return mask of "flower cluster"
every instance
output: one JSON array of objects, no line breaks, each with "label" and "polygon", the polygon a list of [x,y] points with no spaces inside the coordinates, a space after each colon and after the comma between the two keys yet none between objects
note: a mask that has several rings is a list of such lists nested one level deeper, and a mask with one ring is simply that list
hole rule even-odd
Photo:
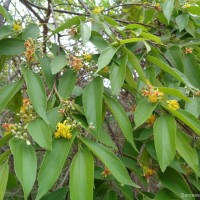
[{"label": "flower cluster", "polygon": [[167,103],[167,107],[172,110],[177,110],[181,107],[180,106],[178,102],[179,101],[173,100],[167,100],[166,103]]},{"label": "flower cluster", "polygon": [[28,123],[35,118],[35,114],[33,108],[33,107],[29,99],[25,98],[24,100],[23,98],[23,104],[21,108],[20,109],[20,113],[18,114],[20,117],[22,122],[27,123]]},{"label": "flower cluster", "polygon": [[160,3],[155,3],[154,6],[157,11],[161,11],[161,8]]},{"label": "flower cluster", "polygon": [[155,122],[156,118],[155,114],[153,114],[147,119],[146,123],[150,125],[151,126],[153,126],[154,122]]},{"label": "flower cluster", "polygon": [[162,99],[164,95],[163,93],[158,90],[159,89],[152,86],[153,85],[148,84],[142,91],[142,95],[146,97],[147,97],[149,102],[155,103]]},{"label": "flower cluster", "polygon": [[26,49],[25,55],[28,62],[33,62],[34,61],[35,49],[35,45],[33,40],[31,39],[29,39],[25,41],[25,45]]},{"label": "flower cluster", "polygon": [[57,125],[57,129],[55,133],[54,134],[55,138],[61,138],[61,137],[63,138],[70,139],[72,138],[71,129],[72,129],[71,125],[69,125],[67,124],[67,120],[66,120],[62,123],[59,122]]},{"label": "flower cluster", "polygon": [[17,129],[15,124],[6,123],[5,122],[2,126],[5,131],[4,134],[5,135],[9,134],[16,131],[16,129]]},{"label": "flower cluster", "polygon": [[17,23],[14,23],[13,26],[13,31],[15,32],[19,32],[23,29],[22,28],[21,24]]},{"label": "flower cluster", "polygon": [[155,174],[155,170],[151,168],[147,167],[149,166],[144,166],[143,169],[143,174],[146,179],[147,179],[151,176]]},{"label": "flower cluster", "polygon": [[188,47],[187,49],[187,46],[184,50],[185,55],[186,54],[189,54],[193,52],[193,48],[192,47]]},{"label": "flower cluster", "polygon": [[105,167],[104,171],[100,174],[105,178],[110,174],[111,174],[110,170],[106,167]]},{"label": "flower cluster", "polygon": [[71,28],[68,32],[69,35],[74,36],[78,33],[77,28]]},{"label": "flower cluster", "polygon": [[192,6],[193,5],[187,3],[182,6],[183,9],[188,8]]},{"label": "flower cluster", "polygon": [[91,11],[95,14],[99,14],[103,11],[104,7],[97,7],[93,9],[95,10]]},{"label": "flower cluster", "polygon": [[90,62],[92,58],[92,55],[90,54],[85,54],[84,56],[84,60],[88,62]]},{"label": "flower cluster", "polygon": [[80,70],[83,66],[82,60],[81,59],[74,56],[71,56],[70,59],[70,66],[77,71]]},{"label": "flower cluster", "polygon": [[75,110],[74,103],[74,101],[72,100],[62,100],[61,103],[61,107],[59,111],[62,115],[64,115],[68,112],[72,110],[72,111]]}]

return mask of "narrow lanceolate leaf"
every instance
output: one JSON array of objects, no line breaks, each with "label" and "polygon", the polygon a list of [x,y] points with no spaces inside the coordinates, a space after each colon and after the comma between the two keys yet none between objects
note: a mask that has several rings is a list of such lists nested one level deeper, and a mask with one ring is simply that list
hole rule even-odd
[{"label": "narrow lanceolate leaf", "polygon": [[77,133],[78,132],[74,132],[72,133],[73,137],[69,140],[65,139],[55,139],[53,140],[52,149],[51,151],[47,151],[45,155],[39,171],[38,178],[38,182],[39,186],[38,193],[36,199],[37,200],[39,200],[43,195],[47,193],[50,188],[51,188],[58,178],[61,172],[68,155],[72,144]]},{"label": "narrow lanceolate leaf", "polygon": [[51,68],[52,74],[55,74],[61,71],[67,64],[67,60],[65,56],[66,55],[58,55],[60,56],[56,56],[52,61],[50,66]]},{"label": "narrow lanceolate leaf", "polygon": [[20,80],[18,81],[17,81],[8,85],[5,86],[0,89],[0,114],[3,111],[6,106],[14,96],[20,89],[23,83],[23,82],[24,81]]},{"label": "narrow lanceolate leaf", "polygon": [[177,151],[182,157],[186,162],[194,171],[196,173],[199,175],[200,175],[199,164],[199,159],[197,151],[193,148],[191,146],[191,139],[186,135],[182,132],[181,131],[177,131],[176,143],[176,147]]},{"label": "narrow lanceolate leaf", "polygon": [[88,84],[84,90],[83,95],[83,104],[84,110],[88,123],[88,124],[92,122],[95,127],[95,130],[97,134],[100,129],[102,124],[102,109],[103,91],[103,82],[102,78],[98,77]]},{"label": "narrow lanceolate leaf", "polygon": [[141,125],[145,122],[147,121],[147,120],[151,115],[154,109],[156,108],[157,104],[158,103],[153,103],[149,102],[146,98],[140,101],[139,102],[136,107],[136,109],[134,113],[134,119],[136,127],[134,128],[136,128]]},{"label": "narrow lanceolate leaf", "polygon": [[163,11],[164,15],[168,21],[168,23],[169,23],[172,13],[174,6],[174,0],[166,0],[163,6]]},{"label": "narrow lanceolate leaf", "polygon": [[111,89],[113,94],[117,94],[118,92],[121,88],[124,82],[124,81],[126,74],[127,55],[125,55],[120,58],[120,62],[118,66],[114,61],[111,66],[110,73]]},{"label": "narrow lanceolate leaf", "polygon": [[70,169],[70,194],[71,200],[92,200],[93,198],[94,177],[94,163],[93,156],[90,151],[85,150],[81,150],[74,156]]},{"label": "narrow lanceolate leaf", "polygon": [[104,99],[106,104],[112,113],[114,117],[119,125],[125,137],[130,144],[137,150],[133,139],[133,129],[130,121],[125,111],[122,106],[119,102],[108,95],[105,94]]},{"label": "narrow lanceolate leaf", "polygon": [[22,67],[22,72],[24,76],[26,82],[27,88],[27,92],[33,106],[38,115],[44,119],[46,123],[49,123],[47,117],[46,117],[47,99],[44,86],[42,81],[38,75],[33,72],[29,69],[24,67]]},{"label": "narrow lanceolate leaf", "polygon": [[[180,196],[182,200],[182,194],[190,194],[192,193],[186,181],[181,174],[180,174],[176,171],[171,168],[167,168],[167,170],[163,173],[159,173],[159,175],[158,176],[160,181],[163,186],[173,192],[174,192],[179,198]],[[194,200],[195,199],[191,197],[190,199]]]},{"label": "narrow lanceolate leaf", "polygon": [[0,200],[3,200],[4,198],[5,193],[8,179],[9,168],[7,160],[6,162],[0,164]]},{"label": "narrow lanceolate leaf", "polygon": [[180,109],[176,111],[169,109],[166,107],[165,107],[170,113],[179,119],[187,125],[192,129],[199,135],[200,135],[200,123],[199,121],[195,116],[188,112],[184,110]]},{"label": "narrow lanceolate leaf", "polygon": [[97,72],[98,72],[105,67],[110,63],[113,57],[119,48],[120,47],[116,47],[110,46],[104,49],[103,50],[99,58],[98,59],[98,68]]},{"label": "narrow lanceolate leaf", "polygon": [[91,35],[91,28],[85,23],[81,21],[80,28],[81,37],[83,41],[84,46],[85,46],[87,42],[88,42]]},{"label": "narrow lanceolate leaf", "polygon": [[116,179],[120,183],[126,185],[128,185],[139,188],[139,186],[134,183],[131,179],[124,165],[120,159],[113,153],[111,151],[101,144],[95,142],[91,140],[85,138],[81,138],[81,139],[90,150],[102,161]]},{"label": "narrow lanceolate leaf", "polygon": [[177,97],[184,100],[188,102],[190,102],[190,99],[186,96],[183,94],[178,90],[174,88],[164,87],[159,87],[159,91],[164,92],[162,93]]},{"label": "narrow lanceolate leaf", "polygon": [[128,60],[131,65],[136,71],[143,82],[147,82],[146,81],[145,75],[139,61],[135,55],[128,49],[126,48],[124,48],[124,52],[128,55]]},{"label": "narrow lanceolate leaf", "polygon": [[30,122],[27,127],[29,133],[32,137],[35,142],[43,148],[48,149],[46,150],[51,150],[52,148],[52,135],[50,127],[48,126],[44,120],[40,118],[36,118],[36,119]]},{"label": "narrow lanceolate leaf", "polygon": [[25,52],[24,40],[13,38],[7,38],[0,41],[0,55],[11,55],[11,56],[20,54],[24,52]]},{"label": "narrow lanceolate leaf", "polygon": [[13,138],[9,143],[11,151],[13,155],[14,159],[14,166],[15,172],[22,186],[24,193],[24,199],[27,199],[28,196],[31,191],[36,178],[37,162],[35,151],[31,145],[27,145],[25,140],[22,140],[17,138]]},{"label": "narrow lanceolate leaf", "polygon": [[76,81],[76,76],[77,78],[76,72],[72,70],[69,70],[63,74],[59,81],[58,90],[59,95],[64,98],[66,98],[70,97],[74,88]]},{"label": "narrow lanceolate leaf", "polygon": [[176,142],[175,144],[176,138],[176,122],[173,116],[171,115],[166,115],[164,116],[160,116],[156,121],[153,128],[154,137],[155,145],[156,152],[159,164],[162,171],[164,172],[168,165],[170,165],[170,164],[174,158],[176,150]]}]

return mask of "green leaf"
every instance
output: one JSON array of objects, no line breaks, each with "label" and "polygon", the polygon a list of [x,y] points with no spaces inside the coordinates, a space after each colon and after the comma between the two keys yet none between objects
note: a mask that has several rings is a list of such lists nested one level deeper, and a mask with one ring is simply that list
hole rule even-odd
[{"label": "green leaf", "polygon": [[71,26],[80,24],[80,19],[84,20],[84,17],[81,17],[78,16],[74,17],[70,19],[69,19],[63,24],[57,28],[52,32],[52,35],[60,32],[71,27]]},{"label": "green leaf", "polygon": [[8,84],[10,85],[3,86],[5,87],[0,88],[0,97],[1,101],[0,102],[0,113],[1,113],[10,101],[20,89],[23,83],[23,79],[19,80],[15,82]]},{"label": "green leaf", "polygon": [[37,164],[37,160],[35,152],[32,146],[31,145],[27,145],[25,140],[20,139],[16,138],[13,138],[9,143],[11,151],[14,157],[14,166],[15,172],[22,186],[24,193],[24,197],[26,200],[28,196],[31,191],[35,181],[36,176]]},{"label": "green leaf", "polygon": [[182,157],[185,161],[194,171],[194,172],[198,174],[198,176],[200,175],[199,164],[199,159],[197,151],[193,148],[191,146],[191,139],[186,135],[182,132],[181,131],[177,131],[176,143],[176,147],[177,151]]},{"label": "green leaf", "polygon": [[103,145],[90,140],[85,138],[81,138],[81,139],[90,150],[102,161],[116,179],[118,181],[122,184],[128,185],[138,188],[140,187],[133,183],[124,165],[119,158]]},{"label": "green leaf", "polygon": [[27,92],[31,102],[35,110],[38,114],[39,116],[43,118],[45,122],[49,124],[48,120],[46,116],[47,100],[47,99],[44,86],[42,81],[38,74],[36,74],[29,69],[24,67],[22,67],[22,72],[24,76],[26,82],[27,88]]},{"label": "green leaf", "polygon": [[46,193],[47,193],[50,188],[51,188],[58,178],[61,172],[68,155],[71,147],[76,136],[77,132],[74,131],[72,134],[72,138],[70,140],[64,139],[55,139],[53,140],[52,151],[47,151],[42,162],[39,172],[38,177],[38,182],[39,186],[38,193],[36,199],[37,200],[38,200]]},{"label": "green leaf", "polygon": [[134,68],[143,82],[147,82],[146,81],[145,75],[141,66],[140,63],[137,58],[129,49],[125,48],[124,49],[125,54],[129,55],[128,56],[128,60],[133,68]]},{"label": "green leaf", "polygon": [[126,39],[120,40],[120,44],[124,44],[129,43],[138,42],[145,41],[145,39],[143,38],[129,38],[131,39]]},{"label": "green leaf", "polygon": [[125,137],[130,144],[137,150],[137,149],[134,142],[133,137],[133,129],[130,121],[125,111],[120,103],[116,100],[110,96],[105,94],[104,99],[106,104],[112,113],[120,127]]},{"label": "green leaf", "polygon": [[70,69],[62,75],[59,81],[58,90],[59,95],[64,98],[66,98],[70,97],[74,88],[76,81],[77,76],[76,72]]},{"label": "green leaf", "polygon": [[6,162],[0,164],[0,200],[3,200],[4,198],[4,197],[6,190],[7,183],[8,179],[9,167],[7,160]]},{"label": "green leaf", "polygon": [[28,25],[22,34],[22,39],[27,40],[31,38],[33,39],[37,39],[39,37],[40,31],[38,25],[33,23],[32,23],[28,24]]},{"label": "green leaf", "polygon": [[0,40],[0,55],[10,55],[12,56],[20,54],[24,52],[25,52],[24,40],[13,38],[5,38],[7,39]]},{"label": "green leaf", "polygon": [[187,7],[186,10],[190,12],[191,14],[200,16],[200,7],[198,6],[189,6],[191,7]]},{"label": "green leaf", "polygon": [[98,71],[97,69],[96,73],[98,72],[105,67],[110,63],[113,57],[119,48],[120,47],[116,47],[110,46],[104,49],[103,50],[100,56],[99,56],[97,64],[98,64]]},{"label": "green leaf", "polygon": [[8,25],[5,25],[1,27],[0,30],[0,40],[1,40],[8,37],[8,36],[12,35],[12,27]]},{"label": "green leaf", "polygon": [[70,194],[71,200],[92,200],[93,198],[94,177],[94,163],[93,156],[90,151],[85,150],[81,150],[74,156],[70,169]]},{"label": "green leaf", "polygon": [[1,147],[7,143],[13,136],[10,132],[9,134],[7,134],[2,138],[0,140],[0,147]]},{"label": "green leaf", "polygon": [[13,19],[11,15],[4,7],[0,5],[0,14],[6,19],[8,23],[12,25],[13,21]]},{"label": "green leaf", "polygon": [[136,109],[134,113],[134,118],[136,127],[135,128],[139,127],[141,125],[145,122],[147,121],[147,120],[151,115],[154,109],[156,108],[157,104],[158,103],[153,103],[149,102],[146,98],[144,99],[143,99],[137,104]]},{"label": "green leaf", "polygon": [[42,148],[49,150],[53,149],[52,148],[52,135],[50,127],[46,124],[44,120],[40,118],[36,118],[28,124],[27,129],[29,133],[35,142],[39,144]]},{"label": "green leaf", "polygon": [[125,55],[120,58],[120,62],[118,66],[114,61],[111,66],[110,73],[111,89],[113,94],[117,94],[118,92],[121,88],[124,82],[124,81],[126,74],[126,69],[127,57],[128,59],[127,55]]},{"label": "green leaf", "polygon": [[166,0],[164,4],[163,5],[163,13],[167,20],[168,20],[168,25],[172,14],[172,13],[174,6],[174,0]]},{"label": "green leaf", "polygon": [[6,68],[6,63],[8,58],[10,57],[8,56],[0,56],[0,73],[2,71],[5,66]]},{"label": "green leaf", "polygon": [[106,194],[103,200],[112,200],[110,199],[114,200],[118,200],[117,195],[117,193],[115,191],[111,190],[109,190]]},{"label": "green leaf", "polygon": [[160,38],[157,36],[150,33],[142,32],[141,34],[142,38],[143,36],[145,40],[151,40],[157,43],[162,43]]},{"label": "green leaf", "polygon": [[176,122],[173,116],[169,115],[163,115],[165,116],[161,116],[155,121],[153,129],[155,145],[156,152],[158,160],[161,170],[162,171],[164,172],[167,167],[171,163],[175,156],[176,150]]},{"label": "green leaf", "polygon": [[190,100],[190,102],[189,103],[185,103],[185,111],[186,111],[192,114],[197,118],[199,117],[200,113],[200,97],[193,97],[189,98]]},{"label": "green leaf", "polygon": [[187,96],[183,95],[180,91],[174,88],[164,87],[158,87],[159,91],[163,92],[165,94],[171,95],[179,98],[184,100],[188,102],[190,102],[190,100]]},{"label": "green leaf", "polygon": [[187,54],[183,56],[184,69],[184,73],[188,79],[191,83],[193,85],[198,88],[200,88],[200,83],[199,79],[200,75],[200,66],[198,62],[196,57],[192,54]]},{"label": "green leaf", "polygon": [[58,55],[60,56],[56,56],[52,61],[50,66],[51,68],[52,74],[55,74],[61,71],[67,64],[67,60],[65,56],[66,55]]},{"label": "green leaf", "polygon": [[83,44],[85,47],[90,38],[91,34],[91,30],[89,26],[85,23],[81,21],[80,28],[81,37],[83,41]]},{"label": "green leaf", "polygon": [[103,91],[103,82],[102,78],[98,77],[91,82],[87,85],[83,92],[83,105],[86,118],[87,118],[88,124],[93,123],[93,124],[95,127],[96,134],[98,134],[98,132],[100,129],[102,125],[102,109]]},{"label": "green leaf", "polygon": [[165,109],[166,109],[173,115],[179,119],[187,125],[192,129],[199,135],[200,135],[200,123],[199,121],[195,116],[188,112],[184,110],[180,109],[177,111],[172,110],[167,108],[166,106]]},{"label": "green leaf", "polygon": [[156,194],[155,199],[156,200],[168,200],[166,199],[171,200],[169,199],[173,200],[172,199],[180,200],[180,198],[178,198],[178,196],[174,194],[174,193],[167,189],[162,189]]},{"label": "green leaf", "polygon": [[46,194],[48,195],[43,196],[41,200],[56,200],[54,199],[59,200],[64,200],[66,196],[67,192],[67,188],[63,188],[59,189],[53,192]]},{"label": "green leaf", "polygon": [[186,31],[195,38],[195,34],[196,28],[193,21],[190,19],[189,20],[187,26],[185,28]]},{"label": "green leaf", "polygon": [[183,73],[182,73],[176,69],[174,68],[172,68],[168,65],[159,59],[155,57],[151,56],[148,55],[147,57],[147,61],[149,61],[157,66],[171,75],[180,81],[185,84],[189,87],[195,89],[196,89],[190,82]]},{"label": "green leaf", "polygon": [[184,13],[185,14],[182,14],[176,17],[176,23],[180,32],[187,26],[189,18],[189,15]]},{"label": "green leaf", "polygon": [[5,151],[5,152],[0,154],[0,164],[1,164],[7,160],[8,160],[9,156],[10,156],[11,152],[12,151],[9,150]]},{"label": "green leaf", "polygon": [[[163,186],[176,194],[177,196],[182,198],[182,194],[191,194],[192,192],[189,187],[187,183],[181,174],[180,174],[174,170],[170,168],[166,168],[168,169],[164,172],[166,173],[159,173],[158,176],[160,181]],[[194,200],[195,199],[191,197],[191,199],[192,199]]]}]

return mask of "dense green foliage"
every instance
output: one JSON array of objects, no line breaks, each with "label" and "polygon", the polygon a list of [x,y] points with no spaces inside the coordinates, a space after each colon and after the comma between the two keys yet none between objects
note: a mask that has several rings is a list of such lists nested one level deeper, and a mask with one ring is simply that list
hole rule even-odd
[{"label": "dense green foliage", "polygon": [[[1,125],[0,134],[0,199],[24,199],[61,200],[66,199],[79,200],[102,199],[106,200],[125,199],[130,200],[137,199],[142,200],[153,199],[157,200],[174,199],[194,199],[199,197],[200,185],[200,144],[199,140],[200,132],[200,46],[200,1],[169,0],[143,1],[98,1],[80,0],[67,2],[59,0],[37,1],[20,0],[20,8],[15,4],[10,5],[11,10],[7,11],[4,3],[0,7],[1,20],[0,35],[0,121]],[[22,7],[24,13],[18,12]],[[1,21],[2,16],[5,21]]]}]

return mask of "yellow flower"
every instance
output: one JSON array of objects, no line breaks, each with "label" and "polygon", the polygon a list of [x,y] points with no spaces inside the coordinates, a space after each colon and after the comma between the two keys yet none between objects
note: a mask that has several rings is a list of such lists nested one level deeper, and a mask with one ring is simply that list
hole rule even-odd
[{"label": "yellow flower", "polygon": [[168,108],[172,110],[176,110],[180,108],[180,106],[178,102],[179,101],[173,100],[168,100],[167,102],[166,100],[167,106]]},{"label": "yellow flower", "polygon": [[106,167],[105,167],[104,171],[100,174],[105,178],[110,174],[111,174],[110,170]]},{"label": "yellow flower", "polygon": [[109,67],[107,66],[103,68],[102,71],[102,72],[107,73],[109,72]]},{"label": "yellow flower", "polygon": [[92,55],[90,54],[86,54],[85,53],[84,58],[87,62],[90,62],[92,58]]},{"label": "yellow flower", "polygon": [[66,125],[66,120],[62,123],[59,122],[57,125],[57,130],[54,134],[55,138],[59,138],[62,137],[67,139],[71,139],[72,135],[70,131],[71,131],[71,127],[70,125]]},{"label": "yellow flower", "polygon": [[187,4],[187,3],[182,6],[183,9],[191,7],[191,4]]},{"label": "yellow flower", "polygon": [[191,47],[187,48],[187,46],[184,50],[184,53],[187,54],[192,53],[193,52],[193,48]]},{"label": "yellow flower", "polygon": [[93,11],[94,14],[100,14],[104,8],[105,7],[96,7]]},{"label": "yellow flower", "polygon": [[160,3],[157,3],[154,5],[156,10],[159,11],[161,11],[161,8]]},{"label": "yellow flower", "polygon": [[22,26],[20,24],[16,23],[14,23],[13,27],[13,31],[18,32],[22,30]]},{"label": "yellow flower", "polygon": [[143,169],[143,173],[145,178],[148,178],[154,174],[155,174],[155,170],[148,167],[149,166],[144,166]]},{"label": "yellow flower", "polygon": [[146,122],[150,125],[152,126],[154,123],[156,119],[156,117],[153,113],[147,120]]}]

